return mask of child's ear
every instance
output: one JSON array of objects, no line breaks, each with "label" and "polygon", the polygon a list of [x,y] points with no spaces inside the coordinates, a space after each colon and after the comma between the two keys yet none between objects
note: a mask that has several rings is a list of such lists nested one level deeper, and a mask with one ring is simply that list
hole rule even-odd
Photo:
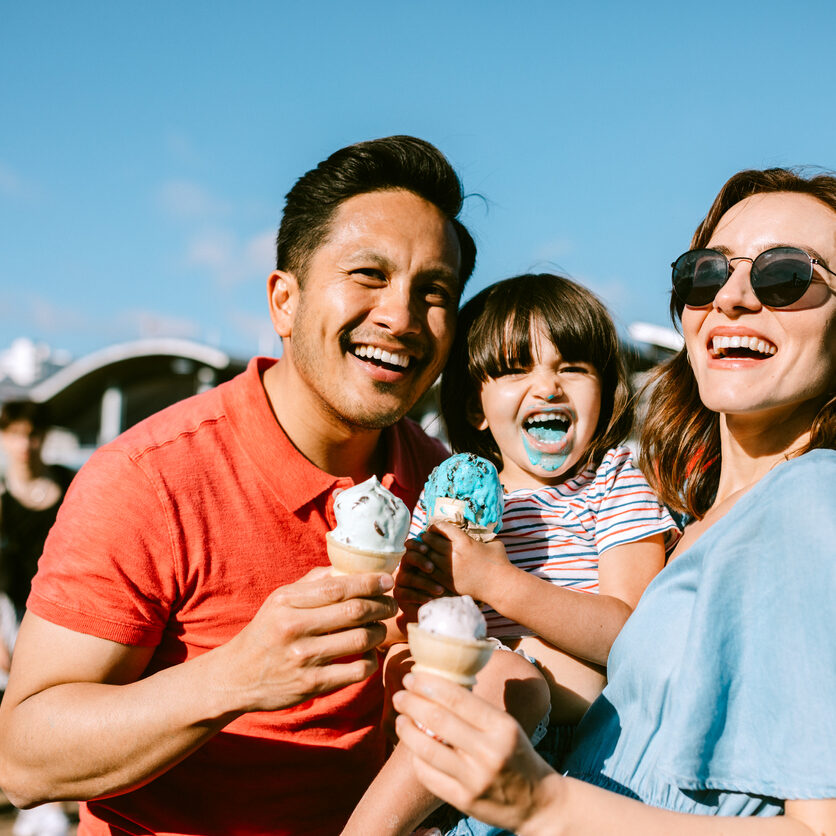
[{"label": "child's ear", "polygon": [[478,430],[483,431],[488,429],[488,423],[486,419],[479,400],[475,399],[469,399],[466,411],[466,416],[469,423]]}]

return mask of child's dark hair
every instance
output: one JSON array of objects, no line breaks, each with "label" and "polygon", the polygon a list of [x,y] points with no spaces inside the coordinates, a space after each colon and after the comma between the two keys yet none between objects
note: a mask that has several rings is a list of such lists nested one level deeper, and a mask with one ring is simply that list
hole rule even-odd
[{"label": "child's dark hair", "polygon": [[500,451],[489,429],[478,430],[470,420],[481,412],[480,395],[482,383],[500,376],[511,368],[528,367],[535,361],[532,355],[532,328],[542,330],[567,362],[587,362],[595,368],[601,379],[600,417],[583,467],[599,464],[607,450],[623,442],[631,430],[634,417],[634,404],[614,325],[606,307],[592,292],[568,279],[550,274],[526,274],[498,282],[473,297],[460,310],[456,334],[447,367],[442,375],[440,393],[441,408],[453,452],[472,452],[491,460],[500,470],[502,466]]}]

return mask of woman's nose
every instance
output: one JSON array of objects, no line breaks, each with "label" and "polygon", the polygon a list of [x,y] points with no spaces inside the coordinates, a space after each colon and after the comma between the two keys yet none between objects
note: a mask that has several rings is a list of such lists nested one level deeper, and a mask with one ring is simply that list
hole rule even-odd
[{"label": "woman's nose", "polygon": [[729,314],[736,310],[758,310],[763,306],[753,291],[751,280],[752,262],[747,259],[739,259],[733,264],[729,278],[716,294],[713,304],[715,309]]}]

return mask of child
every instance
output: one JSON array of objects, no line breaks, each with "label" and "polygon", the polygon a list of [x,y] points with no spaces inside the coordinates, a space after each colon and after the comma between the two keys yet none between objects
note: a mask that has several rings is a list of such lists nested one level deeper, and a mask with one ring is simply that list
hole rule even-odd
[{"label": "child", "polygon": [[[678,537],[677,527],[621,445],[632,426],[632,403],[614,326],[605,308],[591,292],[566,279],[549,274],[520,276],[498,283],[481,292],[461,309],[455,342],[441,384],[442,411],[454,451],[470,451],[495,462],[506,494],[499,538],[487,544],[475,541],[451,524],[438,523],[425,532],[426,510],[419,500],[411,529],[422,541],[411,541],[399,572],[395,594],[408,621],[421,603],[442,593],[467,594],[484,603],[489,634],[536,662],[550,689],[552,730],[573,726],[603,687],[609,648],[649,582],[664,565],[665,551]],[[420,808],[408,759],[396,750],[357,808],[346,832],[402,833],[414,825]],[[519,679],[520,655],[497,651],[478,681],[502,704]],[[566,735],[554,730],[549,743],[553,751],[564,746]],[[424,797],[425,813],[436,805]]]}]

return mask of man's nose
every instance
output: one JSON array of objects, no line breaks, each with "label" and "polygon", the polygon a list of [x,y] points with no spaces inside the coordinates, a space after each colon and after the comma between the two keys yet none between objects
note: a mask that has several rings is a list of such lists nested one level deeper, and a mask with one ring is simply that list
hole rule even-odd
[{"label": "man's nose", "polygon": [[420,332],[420,322],[416,312],[414,302],[408,289],[400,287],[395,283],[391,283],[380,290],[372,314],[375,324],[396,335]]}]

